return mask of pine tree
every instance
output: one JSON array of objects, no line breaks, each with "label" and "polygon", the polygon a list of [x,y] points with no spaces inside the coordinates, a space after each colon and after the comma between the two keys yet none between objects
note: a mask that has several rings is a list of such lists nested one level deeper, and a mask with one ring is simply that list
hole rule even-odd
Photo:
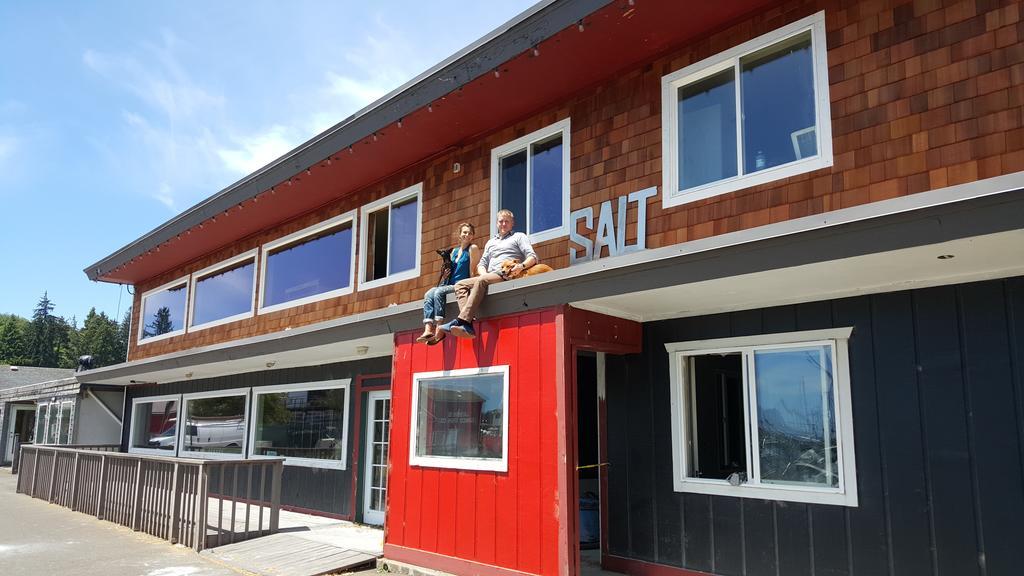
[{"label": "pine tree", "polygon": [[170,311],[168,307],[160,307],[154,315],[154,319],[146,328],[144,333],[148,336],[154,336],[164,334],[173,331],[174,327],[170,317]]},{"label": "pine tree", "polygon": [[33,312],[28,337],[28,344],[27,355],[35,366],[57,367],[60,359],[58,353],[59,325],[56,317],[51,314],[55,306],[49,298],[45,291]]}]

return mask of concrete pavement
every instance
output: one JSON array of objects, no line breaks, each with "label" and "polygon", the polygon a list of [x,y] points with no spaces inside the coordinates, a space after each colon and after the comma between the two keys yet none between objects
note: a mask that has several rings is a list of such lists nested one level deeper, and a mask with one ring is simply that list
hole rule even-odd
[{"label": "concrete pavement", "polygon": [[45,575],[50,574],[124,576],[236,576],[246,573],[215,563],[184,547],[171,545],[165,541],[36,499],[16,493],[16,476],[11,475],[7,467],[0,470],[0,572],[6,575]]}]

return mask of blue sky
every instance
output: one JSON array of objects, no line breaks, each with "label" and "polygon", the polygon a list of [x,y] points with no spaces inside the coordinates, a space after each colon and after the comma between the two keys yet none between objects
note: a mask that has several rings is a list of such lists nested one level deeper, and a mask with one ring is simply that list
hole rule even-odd
[{"label": "blue sky", "polygon": [[269,162],[445,58],[529,7],[533,1],[241,2],[65,2],[0,0],[0,174],[0,312],[28,316],[45,290],[56,305],[55,314],[82,320],[91,306],[112,316],[124,313],[131,299],[124,287],[88,281],[82,270],[187,208]]}]

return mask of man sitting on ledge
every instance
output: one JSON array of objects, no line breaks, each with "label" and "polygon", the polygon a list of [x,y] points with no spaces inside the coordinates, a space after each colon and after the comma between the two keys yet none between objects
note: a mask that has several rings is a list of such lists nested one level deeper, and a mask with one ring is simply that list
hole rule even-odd
[{"label": "man sitting on ledge", "polygon": [[472,324],[476,311],[487,293],[489,285],[506,280],[500,272],[502,262],[508,259],[515,259],[519,261],[508,275],[514,277],[538,263],[538,258],[525,234],[521,232],[512,232],[514,224],[514,215],[509,209],[502,209],[496,214],[498,234],[487,242],[477,268],[478,275],[460,281],[454,286],[460,312],[457,318],[439,327],[439,331],[450,332],[457,337],[472,338],[476,336]]}]

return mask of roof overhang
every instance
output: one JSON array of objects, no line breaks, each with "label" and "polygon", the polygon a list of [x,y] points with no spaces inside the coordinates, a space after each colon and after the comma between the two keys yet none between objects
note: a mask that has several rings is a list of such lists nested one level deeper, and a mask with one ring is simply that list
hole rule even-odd
[{"label": "roof overhang", "polygon": [[718,2],[636,2],[600,0],[545,0],[416,78],[265,167],[227,187],[84,270],[91,280],[135,284],[186,264],[213,251],[357,191],[395,173],[472,142],[484,135],[530,116],[694,38],[705,35],[766,6],[776,0],[722,0]]},{"label": "roof overhang", "polygon": [[[712,313],[1018,275],[1024,274],[1024,172],[987,180],[836,211],[613,258],[600,259],[518,281],[493,285],[481,313],[490,316],[570,304],[608,314],[642,321]],[[393,333],[421,327],[422,312],[417,302],[265,335],[78,373],[80,382],[118,384],[165,382],[291,366],[316,364],[392,354]],[[937,259],[951,253],[955,259]]]}]

